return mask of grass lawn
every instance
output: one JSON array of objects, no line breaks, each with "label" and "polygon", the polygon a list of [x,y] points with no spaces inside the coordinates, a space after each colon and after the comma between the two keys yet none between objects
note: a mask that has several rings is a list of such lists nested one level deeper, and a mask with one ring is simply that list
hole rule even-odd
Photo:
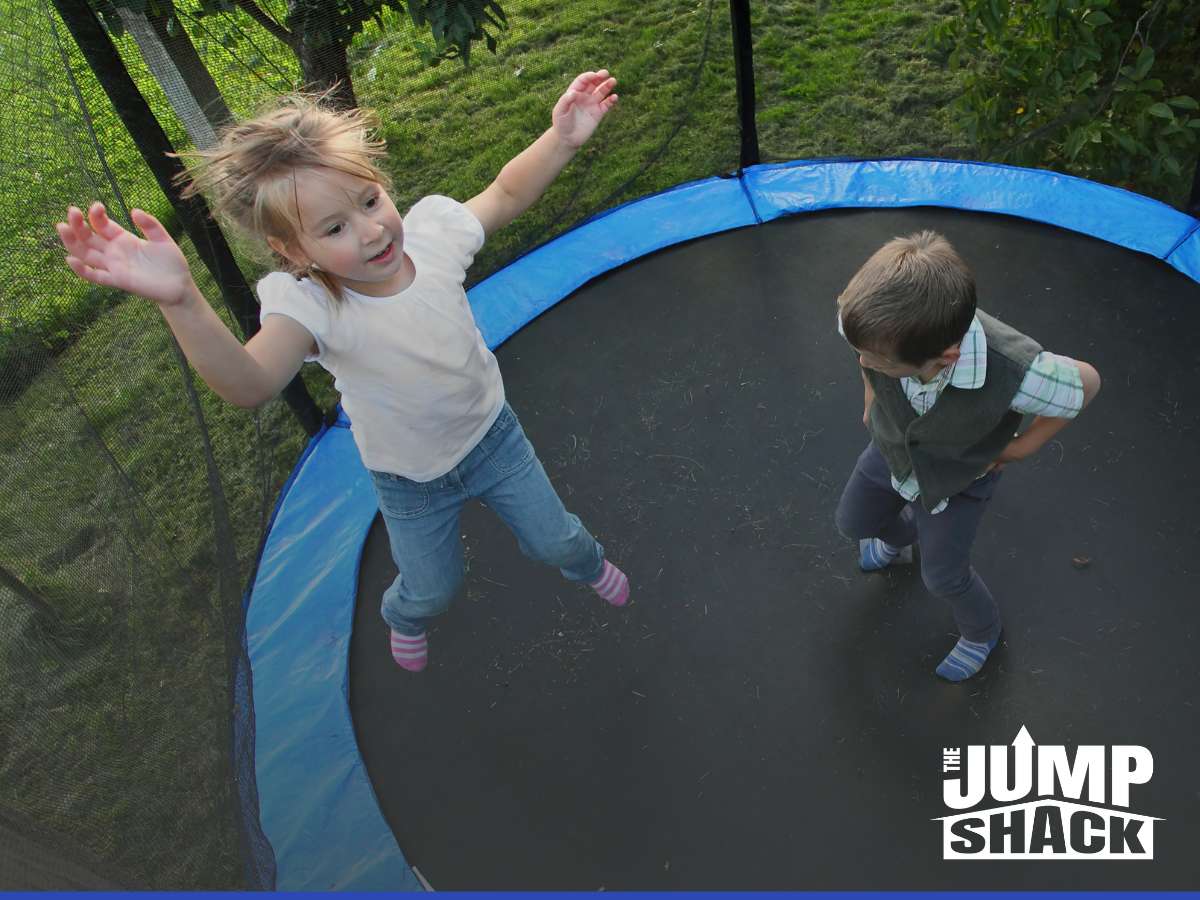
[{"label": "grass lawn", "polygon": [[957,8],[954,2],[920,4],[907,2],[754,4],[754,22],[759,135],[765,160],[831,157],[935,156],[958,157],[967,153],[946,108],[957,92],[953,74],[933,64],[920,45],[921,34]]}]

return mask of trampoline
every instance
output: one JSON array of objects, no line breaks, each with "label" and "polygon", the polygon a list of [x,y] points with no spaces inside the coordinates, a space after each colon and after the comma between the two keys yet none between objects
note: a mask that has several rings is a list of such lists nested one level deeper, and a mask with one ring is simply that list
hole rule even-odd
[{"label": "trampoline", "polygon": [[[395,573],[373,497],[344,419],[314,440],[280,501],[248,610],[263,826],[277,854],[279,890],[419,888],[414,865],[435,889],[1197,889],[1193,853],[1200,732],[1194,702],[1200,485],[1193,467],[1200,434],[1200,222],[1130,193],[1051,173],[980,164],[900,160],[761,166],[650,197],[595,218],[475,287],[470,296],[485,337],[497,350],[509,397],[559,492],[631,576],[632,605],[619,611],[522,556],[499,520],[476,504],[466,507],[467,591],[431,631],[431,668],[415,677],[392,664],[377,599]],[[831,521],[841,489],[863,445],[861,378],[834,326],[834,299],[858,266],[886,239],[926,227],[945,233],[977,273],[981,306],[1057,352],[1093,362],[1105,381],[1096,403],[1033,459],[1008,468],[981,528],[972,559],[1000,603],[1006,632],[982,674],[958,686],[938,680],[932,669],[954,642],[954,621],[911,568],[866,576]],[[1133,790],[1132,811],[1158,818],[1153,862],[942,861],[942,748],[1011,743],[1024,726],[1038,744],[1146,746],[1155,756],[1153,780]]]}]

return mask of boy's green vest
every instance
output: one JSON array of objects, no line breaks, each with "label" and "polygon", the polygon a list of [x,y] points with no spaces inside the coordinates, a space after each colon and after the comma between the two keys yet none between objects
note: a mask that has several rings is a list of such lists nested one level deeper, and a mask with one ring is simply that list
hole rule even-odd
[{"label": "boy's green vest", "polygon": [[947,386],[931,410],[918,417],[898,380],[864,368],[875,395],[869,418],[869,434],[889,465],[892,475],[902,483],[915,470],[924,509],[931,510],[942,500],[963,491],[987,469],[1013,437],[1023,417],[1009,408],[1032,362],[1042,348],[1031,339],[980,310],[976,310],[987,343],[987,365],[984,385],[968,390]]}]

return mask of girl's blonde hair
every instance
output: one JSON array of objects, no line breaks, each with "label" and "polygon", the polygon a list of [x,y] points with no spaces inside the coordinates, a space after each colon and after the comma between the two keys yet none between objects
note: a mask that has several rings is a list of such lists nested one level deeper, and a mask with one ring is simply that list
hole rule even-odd
[{"label": "girl's blonde hair", "polygon": [[[178,177],[184,197],[206,194],[220,218],[265,245],[269,236],[288,246],[297,246],[301,230],[295,179],[298,169],[329,169],[374,182],[390,191],[391,181],[375,162],[384,155],[384,142],[373,135],[379,122],[370,111],[333,109],[328,103],[328,94],[291,94],[274,103],[271,109],[251,119],[225,127],[216,148],[179,154],[193,163],[188,172]],[[298,266],[268,246],[274,265],[298,277],[309,276],[326,287],[335,299],[343,299],[342,289],[336,278],[323,270]]]}]

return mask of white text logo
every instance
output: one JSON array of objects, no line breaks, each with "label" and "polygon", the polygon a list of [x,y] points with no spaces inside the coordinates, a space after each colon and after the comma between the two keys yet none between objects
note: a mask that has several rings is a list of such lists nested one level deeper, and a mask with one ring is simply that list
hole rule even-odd
[{"label": "white text logo", "polygon": [[1060,859],[1153,860],[1153,828],[1158,818],[1129,812],[1131,786],[1147,784],[1153,774],[1153,757],[1147,748],[1135,745],[1079,746],[1072,759],[1064,745],[1037,745],[1023,726],[1010,746],[1000,745],[942,749],[943,798],[948,809],[965,811],[938,818],[943,824],[943,859]]}]

